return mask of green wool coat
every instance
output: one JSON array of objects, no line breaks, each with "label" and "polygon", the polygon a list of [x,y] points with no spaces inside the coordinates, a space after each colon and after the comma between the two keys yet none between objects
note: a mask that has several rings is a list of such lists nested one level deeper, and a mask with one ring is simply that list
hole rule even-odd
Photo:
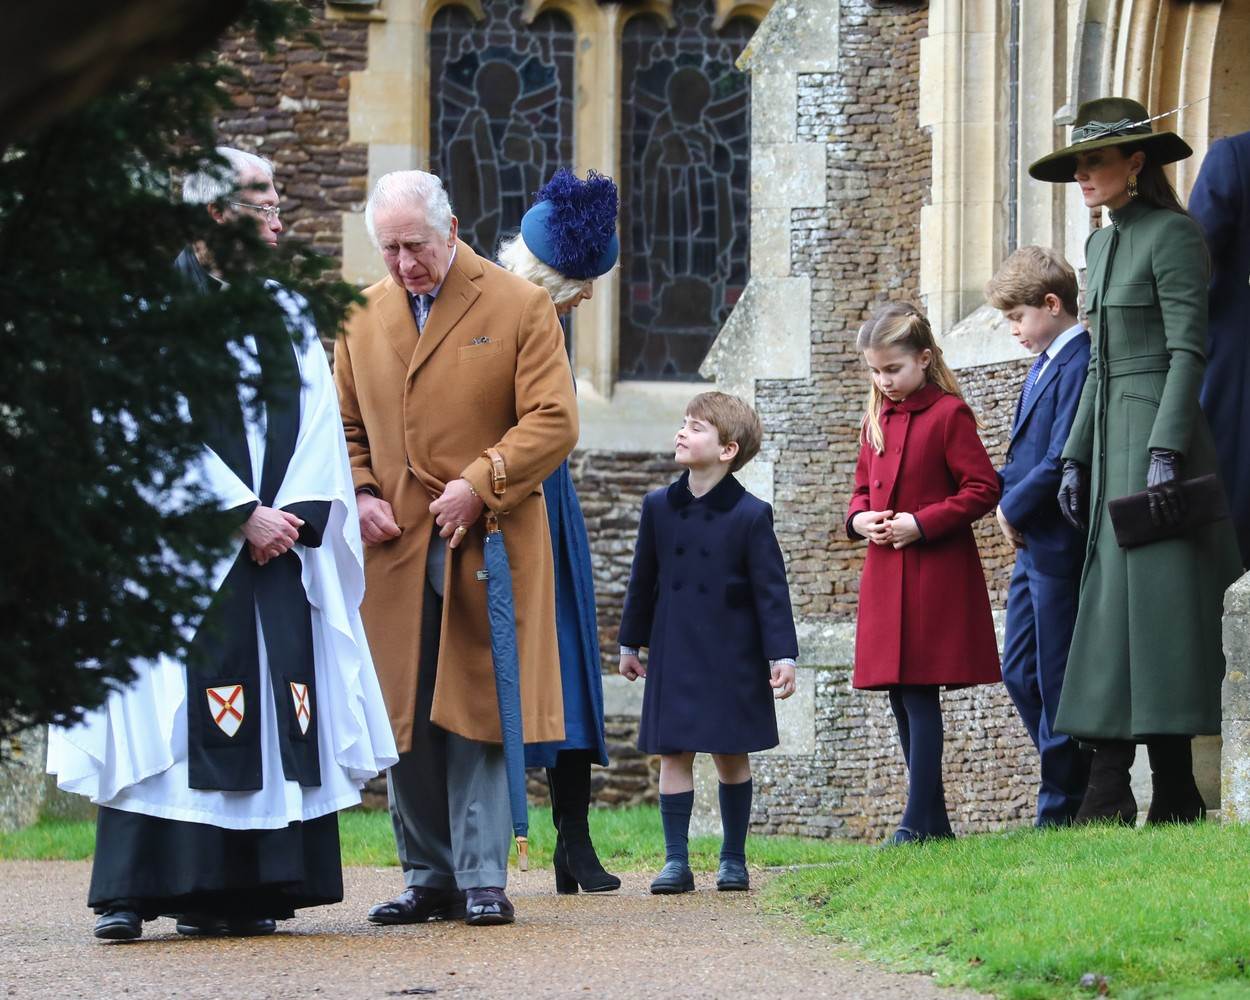
[{"label": "green wool coat", "polygon": [[1240,573],[1237,544],[1230,520],[1205,526],[1185,536],[1128,550],[1118,548],[1106,502],[1145,489],[1151,447],[1182,454],[1181,477],[1187,479],[1216,471],[1216,458],[1210,431],[1199,405],[1207,336],[1208,255],[1199,227],[1187,216],[1135,202],[1112,214],[1112,224],[1092,233],[1087,244],[1087,310],[1093,338],[1089,373],[1063,457],[1081,462],[1091,471],[1090,528],[1076,624],[1057,718],[1058,730],[1084,739],[1139,739],[1152,734],[1208,734],[1221,732],[1222,626],[1223,592]]}]

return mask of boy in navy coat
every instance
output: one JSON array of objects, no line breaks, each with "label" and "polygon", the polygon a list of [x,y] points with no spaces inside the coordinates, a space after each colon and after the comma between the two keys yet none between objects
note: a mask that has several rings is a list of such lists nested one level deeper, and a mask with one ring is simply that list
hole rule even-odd
[{"label": "boy in navy coat", "polygon": [[1002,661],[1003,680],[1042,759],[1036,825],[1068,825],[1080,807],[1088,775],[1088,762],[1073,738],[1055,732],[1054,726],[1074,625],[1086,540],[1062,518],[1056,499],[1062,470],[1061,452],[1072,426],[1090,358],[1090,338],[1078,319],[1076,274],[1060,254],[1047,248],[1029,246],[1012,253],[985,288],[989,303],[1002,312],[1018,342],[1036,356],[1021,391],[1004,467],[999,473],[1004,491],[997,512],[999,526],[1017,554],[1008,596],[1005,645]]},{"label": "boy in navy coat", "polygon": [[[718,772],[723,839],[717,881],[718,890],[746,890],[749,886],[744,850],[753,793],[748,754],[779,744],[773,698],[787,699],[795,690],[796,637],[783,558],[773,530],[771,507],[746,491],[732,475],[758,452],[763,432],[756,412],[739,397],[709,391],[693,398],[675,440],[675,461],[686,470],[676,482],[645,496],[620,631],[620,673],[628,679],[647,678],[638,744],[640,751],[661,755],[660,804],[666,847],[666,864],[651,886],[653,894],[692,892],[694,883],[688,860],[687,837],[693,802],[693,761],[697,752],[712,753]],[[643,645],[650,649],[645,667],[637,655]]]}]

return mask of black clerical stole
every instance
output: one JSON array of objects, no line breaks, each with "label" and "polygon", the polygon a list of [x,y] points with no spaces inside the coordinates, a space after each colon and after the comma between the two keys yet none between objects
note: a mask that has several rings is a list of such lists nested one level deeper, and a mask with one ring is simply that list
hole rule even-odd
[{"label": "black clerical stole", "polygon": [[[262,788],[261,712],[262,682],[273,698],[278,724],[277,740],[285,778],[307,787],[320,785],[317,698],[310,608],[302,581],[302,562],[293,550],[260,567],[251,559],[244,542],[197,631],[187,662],[187,717],[190,788],[248,792]],[[202,425],[205,441],[266,506],[272,506],[291,460],[299,430],[301,379],[292,344],[269,345],[258,340],[262,398],[266,414],[265,453],[260,485],[255,484],[240,400],[192,400],[192,414]],[[314,501],[283,507],[304,521],[299,541],[310,548],[319,545],[328,519],[330,502]],[[268,678],[261,678],[257,626],[258,615],[268,661]],[[238,511],[240,521],[251,513],[250,507]]]}]

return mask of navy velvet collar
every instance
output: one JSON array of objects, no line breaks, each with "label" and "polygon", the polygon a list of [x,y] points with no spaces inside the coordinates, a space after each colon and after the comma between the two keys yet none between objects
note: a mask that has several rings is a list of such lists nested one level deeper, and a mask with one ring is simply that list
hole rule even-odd
[{"label": "navy velvet collar", "polygon": [[667,498],[670,505],[677,510],[687,507],[698,499],[713,509],[721,511],[730,511],[745,493],[745,489],[732,474],[727,476],[703,497],[695,498],[689,489],[689,471],[684,471],[680,478],[671,484],[667,490]]}]

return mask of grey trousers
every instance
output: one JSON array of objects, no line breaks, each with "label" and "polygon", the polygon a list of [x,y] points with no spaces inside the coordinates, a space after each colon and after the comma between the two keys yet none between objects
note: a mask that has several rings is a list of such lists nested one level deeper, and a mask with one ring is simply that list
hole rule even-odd
[{"label": "grey trousers", "polygon": [[416,710],[411,747],[388,772],[389,803],[399,858],[407,887],[456,888],[505,887],[511,839],[511,819],[503,754],[501,746],[468,740],[429,722],[438,660],[443,601],[426,580]]}]

